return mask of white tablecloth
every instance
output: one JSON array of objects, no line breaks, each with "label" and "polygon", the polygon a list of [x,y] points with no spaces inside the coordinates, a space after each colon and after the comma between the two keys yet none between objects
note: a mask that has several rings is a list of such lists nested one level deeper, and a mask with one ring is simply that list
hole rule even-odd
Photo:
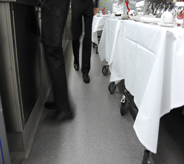
[{"label": "white tablecloth", "polygon": [[93,18],[92,27],[92,42],[98,45],[98,37],[97,32],[103,30],[105,23],[105,22],[108,17],[106,16],[97,17],[96,14]]},{"label": "white tablecloth", "polygon": [[157,25],[152,25],[128,20],[122,21],[115,19],[107,19],[104,28],[99,46],[99,53],[101,61],[106,60],[110,66],[111,76],[109,81],[117,81],[125,79],[125,85],[126,87],[134,97],[134,100],[139,110],[138,114],[135,121],[134,126],[135,131],[141,143],[149,150],[155,154],[157,151],[158,137],[160,118],[167,113],[169,113],[171,109],[184,105],[184,29],[180,28],[171,28],[161,27]]},{"label": "white tablecloth", "polygon": [[118,35],[116,42],[116,45],[114,51],[114,56],[111,68],[110,82],[117,82],[123,79],[124,79],[124,66],[123,49],[123,41],[124,37],[123,39],[124,25],[124,21],[121,21],[120,24],[119,31],[117,35]]},{"label": "white tablecloth", "polygon": [[126,87],[134,97],[134,100],[139,110],[138,114],[135,121],[134,126],[135,131],[141,143],[148,149],[155,154],[157,151],[157,147],[159,127],[160,119],[164,114],[169,113],[171,109],[184,105],[184,29],[180,28],[171,28],[161,27],[157,25],[152,25],[138,22],[130,21],[126,21],[122,24],[124,25],[123,36],[123,43],[122,41],[123,48],[122,57],[124,60],[124,67],[125,85]]},{"label": "white tablecloth", "polygon": [[103,30],[100,42],[98,48],[100,59],[102,61],[106,60],[109,66],[111,72],[112,63],[114,59],[114,55],[115,56],[117,51],[116,50],[117,43],[118,39],[122,20],[114,19],[110,18],[108,19],[107,19]]}]

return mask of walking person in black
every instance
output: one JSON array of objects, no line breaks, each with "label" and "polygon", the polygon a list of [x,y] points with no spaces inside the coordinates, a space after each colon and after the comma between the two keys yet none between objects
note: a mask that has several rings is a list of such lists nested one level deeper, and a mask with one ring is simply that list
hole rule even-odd
[{"label": "walking person in black", "polygon": [[79,69],[79,54],[80,40],[79,42],[82,32],[82,16],[84,19],[85,33],[84,35],[82,49],[82,68],[81,68],[83,75],[83,79],[85,83],[89,83],[90,81],[89,73],[90,69],[91,48],[91,39],[92,27],[93,13],[94,5],[93,0],[72,0],[72,40],[74,59],[74,67],[77,72]]},{"label": "walking person in black", "polygon": [[61,119],[68,118],[72,116],[73,116],[73,111],[71,110],[68,98],[67,84],[66,77],[65,69],[65,65],[62,46],[62,37],[67,17],[69,8],[70,0],[43,0],[42,5],[42,42],[44,46],[44,51],[49,71],[53,87],[54,101],[55,102],[47,102],[45,103],[45,107],[56,110],[56,114],[59,115],[60,120]]}]

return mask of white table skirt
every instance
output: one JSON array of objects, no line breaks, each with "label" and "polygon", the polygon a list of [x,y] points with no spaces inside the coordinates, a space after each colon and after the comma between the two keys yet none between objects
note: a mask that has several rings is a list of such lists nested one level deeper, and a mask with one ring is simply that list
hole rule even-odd
[{"label": "white table skirt", "polygon": [[125,79],[125,85],[126,87],[134,97],[134,100],[139,110],[138,114],[134,123],[134,129],[141,143],[149,150],[155,154],[157,151],[158,137],[160,118],[174,108],[184,105],[184,38],[184,29],[180,28],[171,28],[161,27],[157,25],[152,25],[128,20],[122,21],[114,19],[107,19],[104,28],[99,46],[99,53],[101,61],[106,60],[110,66],[111,76],[109,81],[117,81]]},{"label": "white table skirt", "polygon": [[114,51],[114,56],[111,68],[110,82],[118,82],[123,79],[125,78],[124,75],[124,66],[123,49],[123,35],[124,25],[124,21],[121,21],[120,24],[118,35],[115,48]]},{"label": "white table skirt", "polygon": [[123,36],[123,45],[122,60],[124,60],[124,66],[125,85],[126,87],[134,97],[134,100],[139,110],[134,124],[134,128],[137,135],[141,143],[149,150],[154,153],[158,152],[157,151],[158,137],[160,118],[167,113],[169,113],[171,109],[184,105],[184,29],[180,28],[171,28],[161,27],[157,25],[152,25],[138,22],[130,21],[126,21],[122,24],[124,25]]},{"label": "white table skirt", "polygon": [[103,30],[100,42],[98,47],[99,57],[100,55],[100,60],[102,61],[106,60],[109,66],[111,72],[111,70],[112,64],[114,60],[114,56],[116,55],[116,48],[119,35],[120,29],[121,25],[120,27],[122,21],[121,20],[109,18],[110,19],[107,19]]},{"label": "white table skirt", "polygon": [[96,14],[93,18],[92,27],[92,42],[98,45],[98,31],[102,31],[104,27],[106,20],[108,17],[106,16],[97,17]]}]

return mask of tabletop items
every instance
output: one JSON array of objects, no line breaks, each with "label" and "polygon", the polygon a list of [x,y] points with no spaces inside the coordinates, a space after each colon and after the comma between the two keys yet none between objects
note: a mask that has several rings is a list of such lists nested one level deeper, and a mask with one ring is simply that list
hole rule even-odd
[{"label": "tabletop items", "polygon": [[111,11],[107,11],[106,14],[101,14],[104,12],[100,11],[98,11],[100,12],[95,15],[98,17],[100,17],[105,16],[113,18],[118,18],[116,17],[123,19],[128,19],[129,15],[129,14],[133,12],[135,8],[135,4],[140,0],[112,0],[112,14]]},{"label": "tabletop items", "polygon": [[[136,8],[134,12],[132,13],[130,18],[131,18],[136,21],[140,21],[146,23],[154,23],[160,25],[160,26],[171,27],[177,26],[178,27],[184,27],[184,2],[173,2],[163,3],[163,2],[156,4],[149,2],[146,6],[143,1],[136,3]],[[145,6],[146,10],[145,8],[145,14],[143,11]]]},{"label": "tabletop items", "polygon": [[172,2],[162,3],[164,2],[158,3],[153,3],[149,2],[145,4],[146,1],[141,1],[137,2],[136,0],[111,0],[113,1],[112,8],[112,14],[109,10],[104,16],[101,11],[95,15],[98,17],[106,17],[122,19],[132,19],[136,21],[140,21],[146,23],[159,24],[157,25],[168,27],[180,27],[184,28],[184,2]]}]

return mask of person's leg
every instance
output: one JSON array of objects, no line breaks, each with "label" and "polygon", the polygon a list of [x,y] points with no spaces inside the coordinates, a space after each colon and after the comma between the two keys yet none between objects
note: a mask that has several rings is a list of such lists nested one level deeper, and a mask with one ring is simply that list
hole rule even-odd
[{"label": "person's leg", "polygon": [[58,47],[62,45],[62,37],[64,30],[69,9],[70,0],[44,0],[42,4],[42,43],[53,47]]},{"label": "person's leg", "polygon": [[61,0],[45,0],[43,1],[42,12],[42,42],[44,46],[44,51],[52,83],[53,87],[54,99],[54,104],[53,108],[57,109],[57,113],[59,112],[65,115],[62,116],[68,116],[68,113],[71,113],[70,104],[69,105],[67,86],[64,58],[63,54],[62,43],[62,37],[64,30],[68,13],[70,0],[59,1]]},{"label": "person's leg", "polygon": [[[74,69],[79,70],[79,55],[80,41],[80,37],[82,33],[82,16],[80,12],[78,12],[80,11],[74,8],[76,7],[73,7],[73,5],[75,5],[76,4],[72,4],[72,23],[71,27],[72,25],[72,44],[73,48],[74,60],[74,65],[75,63],[78,67],[77,69],[77,67]],[[72,3],[74,3],[73,1]],[[75,65],[74,66],[75,68]]]},{"label": "person's leg", "polygon": [[91,42],[92,26],[93,14],[93,10],[94,4],[92,3],[89,5],[88,6],[83,15],[84,17],[85,31],[85,35],[83,41],[82,58],[82,73],[84,74],[88,74],[90,70],[90,66],[91,50]]},{"label": "person's leg", "polygon": [[64,60],[63,51],[62,47],[52,47],[45,45],[44,46],[44,50],[47,63],[51,79],[53,85],[53,89],[55,106],[58,111],[68,111],[72,110],[70,108],[68,97],[67,85],[65,69],[65,64]]}]

